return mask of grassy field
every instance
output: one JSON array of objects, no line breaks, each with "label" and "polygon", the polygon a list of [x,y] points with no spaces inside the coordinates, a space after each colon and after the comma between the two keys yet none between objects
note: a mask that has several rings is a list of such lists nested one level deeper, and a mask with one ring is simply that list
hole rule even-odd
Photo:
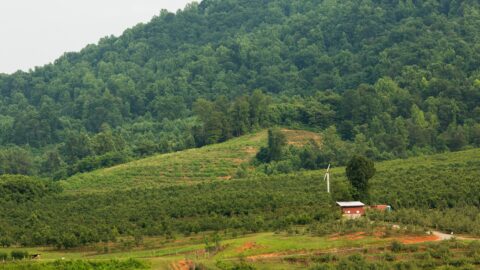
[{"label": "grassy field", "polygon": [[103,260],[136,258],[148,261],[153,262],[159,267],[165,267],[170,264],[182,259],[193,260],[209,264],[218,260],[236,260],[242,258],[260,258],[267,255],[274,254],[278,257],[289,254],[307,254],[314,251],[327,250],[335,248],[367,247],[371,245],[385,244],[392,240],[386,239],[382,239],[370,236],[366,236],[361,239],[354,240],[350,240],[346,237],[337,238],[333,237],[314,237],[301,235],[293,236],[289,236],[284,234],[266,233],[259,233],[233,239],[225,240],[221,242],[223,250],[213,255],[209,255],[204,252],[204,245],[201,238],[196,238],[184,239],[176,243],[164,244],[164,247],[105,253],[96,251],[92,248],[86,248],[82,250],[76,250],[65,252],[45,248],[5,249],[1,249],[2,252],[9,252],[13,250],[18,250],[27,251],[31,254],[40,253],[42,257],[40,261],[49,261],[61,259],[70,260],[82,259],[95,260]]},{"label": "grassy field", "polygon": [[[15,249],[41,254],[42,258],[34,263],[44,263],[59,260],[65,261],[78,260],[85,260],[95,262],[108,262],[112,260],[124,261],[132,258],[144,262],[151,269],[187,269],[193,265],[201,265],[209,269],[229,269],[233,266],[243,262],[257,269],[304,269],[315,266],[318,262],[337,263],[344,257],[347,261],[352,255],[359,256],[365,256],[365,261],[391,261],[393,256],[395,262],[407,262],[425,256],[426,252],[435,253],[439,248],[433,244],[436,240],[428,236],[400,234],[388,237],[377,233],[373,234],[360,233],[341,235],[332,235],[324,237],[315,237],[302,234],[290,235],[283,233],[261,233],[222,239],[218,251],[206,252],[202,237],[198,236],[178,239],[167,243],[155,238],[145,241],[154,246],[147,247],[143,246],[127,251],[119,251],[114,249],[115,243],[109,244],[112,250],[107,252],[103,252],[97,248],[90,247],[64,252],[43,248]],[[471,248],[470,241],[460,241],[447,241],[442,244],[449,249],[435,262],[440,265],[447,259],[452,260],[464,257]],[[461,265],[475,264],[476,254],[469,254],[473,259]],[[400,246],[398,250],[392,250],[392,241],[397,241]],[[0,252],[9,252],[13,249],[0,249]],[[474,252],[480,252],[480,245],[475,247]],[[391,257],[386,259],[387,254]]]}]

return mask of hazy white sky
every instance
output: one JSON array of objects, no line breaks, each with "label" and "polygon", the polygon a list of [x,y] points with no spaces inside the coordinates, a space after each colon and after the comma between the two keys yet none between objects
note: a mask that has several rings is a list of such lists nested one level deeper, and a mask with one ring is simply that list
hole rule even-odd
[{"label": "hazy white sky", "polygon": [[65,52],[78,51],[88,44],[95,43],[101,38],[112,34],[118,36],[125,30],[141,22],[148,22],[154,15],[158,15],[161,9],[167,9],[174,12],[193,0],[0,0],[0,73],[11,73],[20,70],[26,70],[52,62]]}]

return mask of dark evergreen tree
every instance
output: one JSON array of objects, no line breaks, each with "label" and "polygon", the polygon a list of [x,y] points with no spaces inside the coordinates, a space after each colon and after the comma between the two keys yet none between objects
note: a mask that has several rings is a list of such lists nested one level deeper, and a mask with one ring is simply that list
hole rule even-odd
[{"label": "dark evergreen tree", "polygon": [[375,174],[376,170],[373,161],[361,156],[354,156],[348,163],[346,169],[346,174],[348,179],[354,188],[354,192],[353,197],[357,200],[362,200],[366,203],[370,202],[369,201],[369,181]]}]

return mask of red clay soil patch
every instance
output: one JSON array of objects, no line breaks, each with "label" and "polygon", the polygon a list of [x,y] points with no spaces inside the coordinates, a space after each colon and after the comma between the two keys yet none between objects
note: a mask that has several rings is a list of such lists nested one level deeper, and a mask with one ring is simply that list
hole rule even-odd
[{"label": "red clay soil patch", "polygon": [[340,234],[338,233],[334,233],[336,234],[332,234],[328,239],[329,240],[338,240],[340,238]]},{"label": "red clay soil patch", "polygon": [[176,263],[172,263],[171,268],[171,269],[176,270],[187,270],[194,269],[195,266],[193,262],[188,260],[181,260]]},{"label": "red clay soil patch", "polygon": [[344,238],[348,240],[356,240],[363,239],[365,234],[365,232],[358,232],[356,233],[350,234],[345,236]]},{"label": "red clay soil patch", "polygon": [[364,236],[354,236],[346,238],[347,240],[351,240],[351,241],[355,240],[359,240],[364,238]]},{"label": "red clay soil patch", "polygon": [[404,244],[412,244],[428,242],[432,242],[440,240],[440,237],[439,237],[435,235],[428,235],[424,236],[413,236],[403,237],[396,239]]},{"label": "red clay soil patch", "polygon": [[243,252],[249,250],[262,248],[263,247],[259,245],[254,242],[247,242],[242,245],[242,246],[237,249],[237,252]]}]

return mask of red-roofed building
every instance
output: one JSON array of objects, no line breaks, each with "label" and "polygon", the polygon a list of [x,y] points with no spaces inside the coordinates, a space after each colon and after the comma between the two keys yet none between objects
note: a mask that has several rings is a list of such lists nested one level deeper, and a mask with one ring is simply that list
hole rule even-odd
[{"label": "red-roofed building", "polygon": [[354,219],[354,218],[358,218],[364,215],[365,215],[365,206],[366,205],[361,202],[357,201],[353,201],[349,202],[337,202],[337,205],[341,208],[342,214],[344,217]]}]

